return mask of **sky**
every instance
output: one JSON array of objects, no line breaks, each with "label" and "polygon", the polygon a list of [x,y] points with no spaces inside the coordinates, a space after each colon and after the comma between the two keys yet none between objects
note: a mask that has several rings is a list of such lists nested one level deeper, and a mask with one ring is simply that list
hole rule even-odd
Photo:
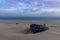
[{"label": "sky", "polygon": [[60,17],[60,0],[0,0],[0,17]]}]

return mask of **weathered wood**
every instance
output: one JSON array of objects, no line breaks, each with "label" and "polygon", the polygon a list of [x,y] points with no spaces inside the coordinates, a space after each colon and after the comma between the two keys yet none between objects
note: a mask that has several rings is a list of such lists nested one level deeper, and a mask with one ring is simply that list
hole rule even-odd
[{"label": "weathered wood", "polygon": [[45,24],[43,25],[31,24],[30,26],[31,32],[36,33],[41,32],[45,30],[47,29],[45,28],[47,28]]}]

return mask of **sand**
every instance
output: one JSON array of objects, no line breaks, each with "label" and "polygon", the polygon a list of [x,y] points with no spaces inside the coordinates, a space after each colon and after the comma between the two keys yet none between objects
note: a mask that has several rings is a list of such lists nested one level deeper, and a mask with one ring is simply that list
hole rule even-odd
[{"label": "sand", "polygon": [[[56,22],[17,22],[20,24],[16,24],[16,21],[12,22],[14,21],[8,21],[4,22],[0,22],[0,40],[60,40],[60,23]],[[29,25],[33,23],[38,24],[46,24],[49,29],[45,31],[40,33],[33,34],[27,33],[29,34],[24,34],[24,32],[23,31],[27,28],[29,28]]]}]

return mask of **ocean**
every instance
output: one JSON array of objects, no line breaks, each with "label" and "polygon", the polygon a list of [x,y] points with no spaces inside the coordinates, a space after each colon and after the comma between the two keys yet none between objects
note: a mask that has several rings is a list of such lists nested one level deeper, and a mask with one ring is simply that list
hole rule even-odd
[{"label": "ocean", "polygon": [[54,18],[42,17],[21,17],[19,18],[0,18],[1,21],[7,20],[7,21],[11,20],[16,21],[42,21],[53,22],[60,22],[60,18]]}]

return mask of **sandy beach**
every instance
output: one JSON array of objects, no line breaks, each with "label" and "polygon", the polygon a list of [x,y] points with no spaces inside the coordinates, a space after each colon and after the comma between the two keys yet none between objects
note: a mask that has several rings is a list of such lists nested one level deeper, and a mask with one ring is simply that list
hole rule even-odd
[{"label": "sandy beach", "polygon": [[[0,40],[60,40],[60,23],[56,22],[17,22],[20,24],[16,24],[16,21],[8,21],[4,22],[5,21],[1,22],[0,23]],[[34,34],[24,34],[24,32],[23,31],[27,28],[29,28],[29,25],[34,23],[37,24],[46,24],[49,29],[43,32]]]}]

